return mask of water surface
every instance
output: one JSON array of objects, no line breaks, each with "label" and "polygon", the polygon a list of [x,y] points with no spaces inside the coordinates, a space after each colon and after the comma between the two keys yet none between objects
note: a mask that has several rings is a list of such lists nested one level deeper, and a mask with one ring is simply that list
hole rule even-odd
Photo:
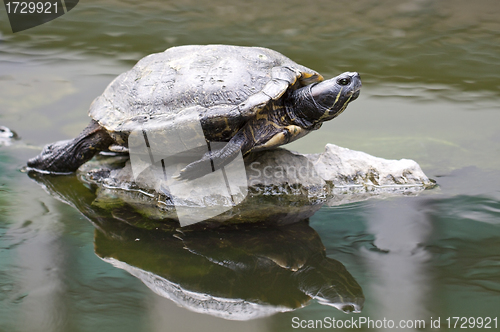
[{"label": "water surface", "polygon": [[[82,1],[69,14],[34,29],[12,34],[4,11],[0,10],[0,124],[16,130],[23,140],[0,145],[0,331],[283,331],[291,330],[294,317],[307,320],[359,317],[399,320],[441,318],[442,325],[448,316],[497,317],[500,304],[500,157],[500,4],[497,0],[463,1],[412,0],[408,1],[305,2],[255,1],[240,3],[221,1],[180,1],[175,2]],[[364,84],[361,96],[337,119],[288,147],[303,152],[320,152],[328,142],[389,159],[414,158],[440,186],[415,197],[372,200],[333,208],[324,207],[310,219],[309,225],[320,237],[328,258],[340,262],[363,289],[365,300],[361,314],[346,314],[315,299],[298,309],[248,321],[233,321],[187,310],[156,294],[136,277],[98,258],[93,243],[100,237],[94,227],[78,210],[55,198],[18,169],[46,143],[75,136],[88,123],[87,108],[116,75],[130,68],[141,57],[176,45],[219,43],[270,47],[330,78],[344,71],[359,71]]]}]

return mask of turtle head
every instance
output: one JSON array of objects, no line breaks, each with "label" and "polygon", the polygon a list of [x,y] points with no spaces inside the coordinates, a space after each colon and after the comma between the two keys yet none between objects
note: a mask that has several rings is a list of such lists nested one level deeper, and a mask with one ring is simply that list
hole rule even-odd
[{"label": "turtle head", "polygon": [[347,105],[358,97],[360,93],[360,89],[362,85],[360,77],[357,72],[345,72],[337,77],[317,83],[310,88],[311,96],[315,104],[317,110],[316,114],[311,114],[316,118],[314,122],[321,122],[333,119],[342,113],[346,109]]},{"label": "turtle head", "polygon": [[296,117],[290,117],[303,127],[308,128],[312,128],[322,122],[330,120],[338,116],[346,109],[347,105],[358,97],[362,86],[360,77],[357,72],[346,72],[336,77],[317,83],[311,84],[296,90],[291,97],[292,101],[287,108],[292,110]]}]

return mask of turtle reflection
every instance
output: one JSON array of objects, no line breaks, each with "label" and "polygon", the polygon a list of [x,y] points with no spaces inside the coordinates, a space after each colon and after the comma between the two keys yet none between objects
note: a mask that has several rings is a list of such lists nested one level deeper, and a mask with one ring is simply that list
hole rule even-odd
[{"label": "turtle reflection", "polygon": [[122,268],[138,278],[157,294],[166,297],[191,310],[229,319],[245,320],[302,307],[314,298],[323,304],[333,306],[345,312],[360,312],[364,299],[361,288],[341,263],[326,256],[324,247],[318,235],[304,220],[290,225],[269,228],[242,226],[223,229],[162,234],[130,228],[122,229],[118,236],[113,232],[96,231],[95,250],[98,256],[117,267]]},{"label": "turtle reflection", "polygon": [[95,252],[101,259],[129,272],[139,279],[154,292],[175,302],[179,305],[193,311],[233,320],[246,320],[270,315],[277,312],[290,311],[307,305],[313,299],[324,305],[329,305],[345,312],[360,312],[364,302],[364,297],[360,286],[341,263],[326,256],[325,248],[319,236],[306,220],[280,226],[274,226],[258,224],[225,226],[216,228],[164,228],[160,231],[152,231],[131,226],[137,219],[144,218],[132,207],[124,205],[108,210],[94,204],[95,194],[72,176],[64,177],[36,174],[32,176],[55,196],[78,209],[96,226],[95,237]]}]

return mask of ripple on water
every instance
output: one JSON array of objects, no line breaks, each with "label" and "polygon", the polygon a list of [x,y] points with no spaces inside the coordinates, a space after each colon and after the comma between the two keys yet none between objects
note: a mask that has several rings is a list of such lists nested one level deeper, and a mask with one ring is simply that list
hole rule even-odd
[{"label": "ripple on water", "polygon": [[431,264],[444,284],[451,283],[457,285],[471,285],[478,286],[487,291],[500,292],[500,254],[500,202],[487,196],[467,196],[463,195],[445,199],[432,201],[425,205],[424,210],[432,222],[433,232],[431,238],[423,245],[433,254]]}]

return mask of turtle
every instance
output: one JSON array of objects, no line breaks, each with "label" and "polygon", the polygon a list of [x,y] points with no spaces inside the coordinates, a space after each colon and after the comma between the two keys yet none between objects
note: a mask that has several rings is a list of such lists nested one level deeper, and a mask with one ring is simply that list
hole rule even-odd
[{"label": "turtle", "polygon": [[[361,85],[360,75],[356,72],[346,72],[326,81],[319,73],[295,62],[278,52],[267,48],[224,45],[188,45],[169,48],[163,52],[149,55],[141,59],[133,68],[114,79],[100,96],[95,99],[89,109],[90,123],[76,138],[47,145],[38,156],[29,160],[27,165],[32,170],[57,174],[73,172],[99,152],[109,150],[128,150],[128,138],[133,131],[154,128],[158,132],[168,133],[175,126],[198,121],[207,142],[226,142],[220,149],[208,149],[199,159],[188,163],[175,178],[179,180],[190,180],[206,174],[206,164],[211,162],[212,170],[219,169],[228,164],[241,152],[243,156],[253,151],[273,148],[289,143],[321,127],[322,123],[336,117],[346,109],[347,105],[359,96]],[[164,144],[169,144],[167,135]]]}]

